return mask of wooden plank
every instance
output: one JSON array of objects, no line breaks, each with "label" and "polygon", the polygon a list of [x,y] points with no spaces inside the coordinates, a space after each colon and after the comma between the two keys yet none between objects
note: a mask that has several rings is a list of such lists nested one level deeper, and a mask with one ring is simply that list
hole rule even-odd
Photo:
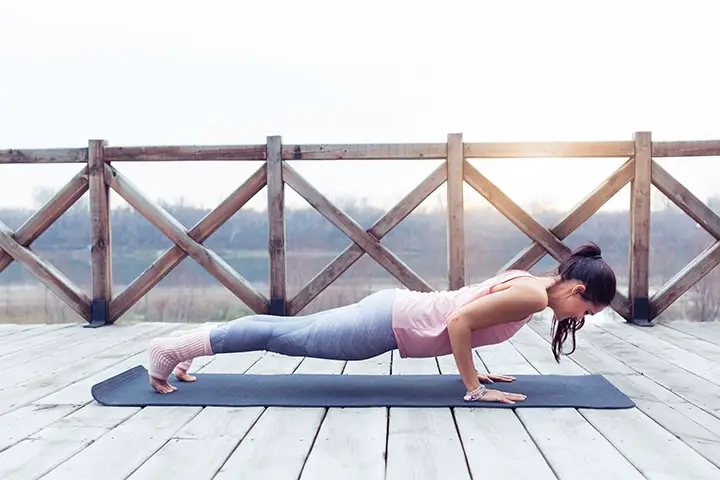
[{"label": "wooden plank", "polygon": [[528,214],[466,160],[465,165],[465,179],[469,185],[487,200],[502,214],[532,240],[540,245],[552,256],[557,260],[561,260],[571,253],[570,249],[561,242],[557,237]]},{"label": "wooden plank", "polygon": [[[167,250],[149,267],[137,278],[114,298],[110,307],[110,318],[113,323],[128,310],[187,257],[187,253],[176,244]],[[188,235],[196,241],[202,243],[215,232],[263,188],[266,184],[267,173],[264,165],[258,169],[242,184],[225,199],[212,211],[203,218],[189,231]]]},{"label": "wooden plank", "polygon": [[[31,478],[39,478],[67,460],[107,433],[118,424],[141,410],[135,407],[109,408],[96,404],[92,404],[76,410],[72,413],[54,422],[8,449],[0,453],[0,477],[4,480],[25,480]],[[79,407],[63,406],[42,406],[43,412],[70,408],[75,409]],[[27,408],[39,408],[33,405]]]},{"label": "wooden plank", "polygon": [[50,472],[44,479],[49,480],[64,480],[70,478],[103,478],[104,480],[125,479],[146,461],[189,421],[201,411],[200,407],[155,407],[143,409],[128,420],[112,430],[112,435],[104,435],[77,454]]},{"label": "wooden plank", "polygon": [[[570,360],[576,362],[591,373],[601,373],[618,388],[635,401],[638,409],[669,432],[679,438],[717,466],[720,465],[720,419],[714,417],[688,402],[666,388],[643,375],[642,372],[636,372],[595,344],[588,342],[581,330],[579,341],[580,348]],[[549,319],[539,322],[532,322],[531,327],[548,342],[551,340],[548,333]],[[669,330],[661,326],[651,329],[643,329],[649,333],[653,334],[661,330]],[[631,326],[624,324],[625,329]]]},{"label": "wooden plank", "polygon": [[[720,386],[680,368],[663,358],[651,354],[620,337],[614,335],[591,324],[586,324],[581,331],[587,340],[598,348],[602,349],[624,363],[629,367],[673,392],[686,401],[704,410],[711,412],[720,408]],[[632,328],[641,328],[630,325],[626,325]]]},{"label": "wooden plank", "polygon": [[[469,468],[451,409],[447,408],[409,408],[391,407],[389,413],[386,480],[453,478],[452,479],[471,479]],[[391,369],[392,375],[415,374],[439,374],[439,368],[435,358],[400,358],[394,350]]]},{"label": "wooden plank", "polygon": [[669,199],[696,222],[717,239],[720,240],[720,216],[716,213],[702,201],[658,164],[652,161],[652,184]]},{"label": "wooden plank", "polygon": [[598,328],[611,333],[619,337],[641,349],[700,377],[720,386],[720,363],[708,359],[694,352],[683,349],[666,340],[656,337],[644,332],[646,329],[623,328],[627,325],[607,322],[609,323],[597,325]]},{"label": "wooden plank", "polygon": [[684,319],[682,320],[674,320],[670,322],[664,322],[661,324],[668,328],[671,328],[695,337],[704,341],[712,343],[716,345],[720,345],[720,322],[699,322],[692,320]]},{"label": "wooden plank", "polygon": [[[593,328],[587,325],[577,333],[578,348],[566,361],[575,362],[591,373],[603,374],[622,391],[635,401],[660,402],[667,404],[691,404],[663,385],[644,375],[642,370],[632,368],[633,362],[644,364],[648,359],[645,352],[612,344],[608,338],[610,334],[598,328]],[[546,342],[551,343],[550,329],[551,318],[545,317],[529,322],[528,326],[541,336]],[[625,357],[616,356],[612,349],[620,348]],[[608,340],[605,344],[597,344],[597,339]],[[591,338],[596,335],[596,339]]]},{"label": "wooden plank", "polygon": [[[666,341],[673,345],[694,353],[720,365],[720,346],[703,338],[698,338],[686,333],[667,326],[667,324],[659,323],[656,328],[647,329],[646,333],[655,337]],[[707,329],[703,332],[705,338],[707,333]],[[675,327],[678,322],[672,322]]]},{"label": "wooden plank", "polygon": [[[109,329],[97,332],[83,328],[79,325],[73,328],[75,334],[74,341],[66,341],[64,345],[55,348],[46,355],[37,356],[32,353],[19,352],[23,357],[23,362],[15,366],[4,369],[3,374],[3,381],[0,385],[0,392],[10,389],[16,385],[45,374],[50,374],[73,363],[92,356],[101,354],[104,348],[113,347],[126,336],[139,334],[143,329],[122,328],[113,330]],[[150,325],[146,328],[157,329],[157,326]]]},{"label": "wooden plank", "polygon": [[13,238],[13,231],[0,221],[0,247],[38,279],[42,283],[84,319],[88,320],[90,313],[90,298],[66,276],[51,264],[43,260],[31,250],[17,243]]},{"label": "wooden plank", "polygon": [[[584,369],[575,363],[566,361],[557,363],[553,357],[550,344],[541,340],[537,333],[528,328],[521,328],[509,341],[527,361],[542,374],[575,375],[583,375],[587,373]],[[571,336],[566,344],[565,350],[571,350],[572,341]]]},{"label": "wooden plank", "polygon": [[482,363],[482,365],[476,365],[477,371],[482,371],[508,375],[531,374],[537,374],[537,370],[531,365],[527,361],[510,342],[504,342],[497,344],[484,346],[475,350],[476,354]]},{"label": "wooden plank", "polygon": [[[91,228],[91,259],[92,301],[94,305],[90,315],[99,315],[99,318],[90,318],[91,321],[108,322],[109,306],[112,299],[111,235],[110,219],[109,188],[105,181],[105,161],[104,154],[105,140],[91,140],[88,147],[89,155],[88,163],[89,177]],[[103,311],[94,311],[95,307]]]},{"label": "wooden plank", "polygon": [[0,451],[4,450],[32,434],[81,407],[70,405],[54,406],[46,406],[28,405],[28,406],[18,409],[0,416]]},{"label": "wooden plank", "polygon": [[[239,441],[231,437],[218,437],[216,438],[206,438],[201,440],[172,438],[156,453],[137,470],[126,480],[154,480],[160,478],[166,478],[196,480],[206,479],[211,480],[214,472],[221,468],[226,458],[230,455]],[[189,456],[188,452],[193,452]]]},{"label": "wooden plank", "polygon": [[628,157],[634,155],[633,142],[627,141],[600,141],[596,142],[506,142],[484,143],[464,143],[465,158],[548,158],[553,157],[575,158]]},{"label": "wooden plank", "polygon": [[[143,365],[148,368],[149,358],[146,351],[136,353],[120,354],[121,358],[119,362],[107,366],[103,370],[76,380],[70,379],[61,389],[35,400],[33,404],[43,404],[58,405],[63,404],[84,405],[94,402],[91,390],[92,386],[138,365]],[[141,336],[135,337],[129,342],[140,344],[140,350],[144,350],[151,338],[173,334],[186,330],[183,326],[188,324],[168,324],[162,327],[153,329]],[[193,367],[202,366],[209,362],[213,357],[199,357],[193,363]]]},{"label": "wooden plank", "polygon": [[[447,166],[443,164],[437,168],[415,188],[410,192],[382,217],[374,223],[367,232],[380,240],[411,213],[427,198],[444,183],[447,177]],[[288,315],[295,315],[299,312],[366,253],[359,245],[354,243],[348,247],[319,273],[288,302]]]},{"label": "wooden plank", "polygon": [[[607,375],[634,375],[635,371],[602,349],[595,346],[582,336],[577,333],[576,338],[577,349],[571,355],[561,357],[561,363],[576,364],[589,372]],[[550,352],[551,338],[551,319],[538,314],[532,321],[528,323],[528,327],[547,342],[540,349],[545,352]],[[542,365],[542,370],[550,372],[555,366],[548,366],[548,353],[537,352],[542,356],[538,366]],[[566,350],[570,349],[571,341],[569,337]],[[527,336],[524,343],[528,343]],[[566,368],[577,369],[572,366]],[[572,374],[578,374],[577,370]]]},{"label": "wooden plank", "polygon": [[36,343],[42,343],[47,335],[52,337],[55,331],[71,328],[77,325],[77,321],[72,323],[56,324],[30,324],[26,325],[20,324],[0,324],[0,348],[4,355],[13,353],[23,349],[22,345],[26,345]]},{"label": "wooden plank", "polygon": [[[14,234],[14,240],[24,247],[28,247],[74,204],[79,199],[83,196],[88,189],[89,169],[85,165],[82,170],[78,173],[43,206],[30,217]],[[0,249],[0,273],[13,261],[11,256]]]},{"label": "wooden plank", "polygon": [[[607,202],[631,181],[634,176],[634,164],[631,158],[626,162],[582,200],[566,215],[551,228],[550,232],[560,240],[565,239],[583,224]],[[498,274],[507,270],[516,269],[528,270],[543,258],[547,252],[539,243],[533,242],[530,246],[523,250],[500,269]]]},{"label": "wooden plank", "polygon": [[681,270],[663,285],[650,299],[650,313],[653,318],[657,317],[685,293],[702,279],[720,263],[720,241],[716,241],[702,252]]},{"label": "wooden plank", "polygon": [[[384,480],[387,430],[387,409],[383,407],[370,407],[368,408],[329,408],[300,476],[300,480],[322,480],[339,477],[348,480]],[[391,351],[367,360],[345,362],[345,367],[342,374],[385,375],[390,373]],[[303,366],[311,359],[307,358],[303,362]]]},{"label": "wooden plank", "polygon": [[652,141],[650,132],[636,132],[635,137],[635,155],[634,159],[635,173],[632,183],[632,192],[630,210],[630,260],[629,283],[629,296],[631,303],[631,311],[635,317],[633,305],[634,299],[638,297],[647,297],[649,293],[649,253],[650,219],[650,200],[652,161],[651,151]]},{"label": "wooden plank", "polygon": [[720,156],[720,140],[707,140],[705,141],[667,141],[653,142],[652,153],[653,157],[683,157],[706,156]]},{"label": "wooden plank", "polygon": [[[268,407],[262,414],[213,478],[217,480],[241,478],[245,479],[298,478],[325,414],[325,408],[315,408]],[[252,374],[294,374],[304,357],[291,357],[268,352],[245,373]]]},{"label": "wooden plank", "polygon": [[106,159],[111,162],[128,161],[153,161],[157,162],[176,161],[231,161],[266,160],[266,145],[213,146],[192,146],[158,146],[136,147],[107,147],[105,153]]},{"label": "wooden plank", "polygon": [[[515,412],[530,437],[543,456],[558,479],[591,478],[603,479],[610,478],[643,478],[633,467],[615,448],[593,429],[576,409],[558,408],[518,408]],[[564,361],[557,365],[552,357],[549,346],[542,338],[529,329],[523,328],[512,338],[511,342],[505,342],[504,346],[493,346],[497,349],[505,348],[504,356],[523,360],[527,367],[518,369],[525,374],[582,374],[583,370],[571,361]],[[502,365],[497,362],[487,365],[496,373],[511,373]],[[511,355],[508,348],[517,349],[517,354]],[[573,451],[573,455],[565,455],[569,451]],[[497,389],[503,389],[501,383]]]},{"label": "wooden plank", "polygon": [[268,229],[269,238],[268,247],[269,251],[270,271],[270,308],[273,315],[284,315],[286,308],[286,294],[287,290],[286,279],[285,230],[285,217],[284,213],[285,199],[282,161],[282,141],[280,135],[267,138],[267,163]]},{"label": "wooden plank", "polygon": [[87,361],[87,357],[76,357],[74,362],[64,358],[67,352],[62,352],[55,357],[60,366],[49,371],[30,377],[26,376],[23,382],[0,391],[0,412],[7,412],[39,400],[62,389],[68,384],[79,381],[110,367],[130,356],[146,350],[149,340],[148,336],[162,328],[160,324],[140,324],[124,329],[126,333],[121,333],[116,337],[114,342],[99,342],[99,349],[85,348],[86,355],[93,355],[92,361]]},{"label": "wooden plank", "polygon": [[[177,480],[188,479],[196,480],[212,478],[265,411],[265,407],[206,407],[180,430],[156,453],[128,478],[134,480],[170,477]],[[241,373],[236,365],[222,373]],[[233,359],[235,354],[229,354],[213,357],[220,358]],[[258,352],[245,352],[249,354],[255,354]],[[193,451],[193,455],[186,454]],[[212,373],[221,373],[216,370]]]},{"label": "wooden plank", "polygon": [[88,153],[87,148],[69,148],[67,149],[30,149],[20,150],[14,149],[0,150],[0,164],[42,163],[86,163],[88,158]]},{"label": "wooden plank", "polygon": [[[671,405],[659,402],[640,400],[636,400],[639,409],[670,434],[682,440],[689,447],[715,466],[720,468],[720,435],[717,434],[720,420],[686,402],[681,404]],[[678,462],[677,467],[661,472],[671,474],[673,470],[684,467],[684,463]],[[697,413],[703,416],[698,418]],[[693,411],[687,411],[688,407]]]},{"label": "wooden plank", "polygon": [[284,145],[282,151],[283,160],[409,160],[432,159],[445,159],[447,155],[447,147],[445,143],[428,143],[412,144],[397,143],[393,144],[326,144],[304,145]]},{"label": "wooden plank", "polygon": [[221,258],[209,249],[189,236],[186,228],[166,211],[162,207],[156,205],[148,198],[134,185],[113,167],[106,164],[106,182],[121,196],[151,223],[183,250],[215,278],[246,304],[250,308],[257,313],[266,313],[268,306],[268,300]]},{"label": "wooden plank", "polygon": [[[478,407],[470,409],[458,408],[454,411],[455,421],[472,477],[477,478],[528,478],[553,480],[557,478],[513,411],[508,409],[483,408],[482,403],[478,403]],[[498,369],[492,369],[494,373],[537,373],[510,343],[504,342],[500,344],[479,348],[476,352],[494,351],[514,361],[494,364]],[[457,366],[452,355],[437,357],[441,374],[458,374]],[[487,370],[476,364],[477,371]],[[506,355],[510,351],[514,352],[514,356]],[[502,384],[498,384],[498,389],[502,389]]]},{"label": "wooden plank", "polygon": [[308,202],[314,208],[325,217],[334,225],[362,248],[377,262],[397,279],[409,288],[418,291],[432,291],[432,287],[419,276],[395,255],[391,252],[374,236],[362,229],[360,225],[325,197],[288,165],[283,164],[285,182]]},{"label": "wooden plank", "polygon": [[[638,415],[638,409],[616,411],[621,415],[611,415],[609,411],[581,409],[581,413],[607,438],[648,478],[674,478],[678,476],[696,478],[712,478],[720,472],[715,465],[708,461],[706,454],[718,461],[720,452],[717,448],[698,447],[703,442],[696,442],[692,436],[685,435],[684,432],[691,432],[714,439],[717,435],[706,429],[694,428],[687,417],[683,419],[680,413],[667,408],[647,407],[641,399],[639,408],[646,415]],[[592,326],[591,330],[603,330],[611,333],[648,353],[654,352],[664,358],[663,347],[670,347],[669,356],[678,359],[687,360],[686,356],[692,352],[684,352],[668,344],[662,345],[653,341],[652,337],[645,332],[624,323],[610,322],[603,322]],[[667,431],[665,425],[671,426],[673,430]],[[644,367],[639,373],[646,374]],[[720,420],[715,419],[719,426]]]},{"label": "wooden plank", "polygon": [[465,285],[465,231],[463,194],[464,180],[464,171],[463,167],[465,160],[463,154],[463,141],[462,134],[449,134],[447,141],[447,165],[448,241],[449,288],[455,290]]},{"label": "wooden plank", "polygon": [[36,359],[46,355],[52,354],[55,350],[66,348],[78,340],[78,332],[76,328],[69,329],[65,328],[60,330],[49,331],[42,335],[18,340],[14,342],[0,344],[0,359],[4,369],[17,365],[22,364],[30,359]]}]

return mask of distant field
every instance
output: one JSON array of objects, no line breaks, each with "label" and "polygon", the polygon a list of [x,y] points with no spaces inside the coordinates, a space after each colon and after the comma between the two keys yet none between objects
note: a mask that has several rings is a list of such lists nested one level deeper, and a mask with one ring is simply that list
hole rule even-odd
[{"label": "distant field", "polygon": [[[253,313],[228,290],[220,286],[184,286],[156,287],[120,318],[118,322],[189,322],[226,321]],[[0,323],[61,323],[82,321],[79,316],[42,285],[0,285]],[[341,285],[331,286],[319,295],[301,314],[308,313],[354,302],[379,289],[394,286],[390,284],[361,282],[350,284],[346,281]],[[719,320],[720,296],[707,294],[704,302],[692,301],[699,297],[693,292],[688,292],[660,316],[658,321],[683,320],[699,320],[702,315],[709,320]],[[267,295],[267,285],[255,285],[263,294]],[[115,286],[115,293],[121,291],[125,286]],[[296,287],[289,290],[292,297],[297,291]],[[653,286],[652,291],[656,290],[660,286]]]},{"label": "distant field", "polygon": [[[155,287],[118,320],[120,321],[185,322],[190,323],[212,321],[224,321],[251,314],[251,310],[228,290],[223,287],[213,286],[175,286],[171,287]],[[62,302],[50,291],[41,285],[0,286],[0,323],[61,323],[82,321],[79,315]],[[351,303],[386,285],[377,284],[372,287],[364,285],[329,287],[309,305],[301,314]],[[263,294],[267,295],[267,286],[255,285]],[[116,292],[120,292],[123,287],[116,287]]]}]

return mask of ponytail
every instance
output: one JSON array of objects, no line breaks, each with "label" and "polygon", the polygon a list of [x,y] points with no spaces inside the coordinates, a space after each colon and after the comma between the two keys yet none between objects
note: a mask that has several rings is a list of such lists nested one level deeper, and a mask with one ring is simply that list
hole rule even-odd
[{"label": "ponytail", "polygon": [[[555,274],[560,276],[562,281],[575,280],[582,282],[585,287],[585,291],[581,293],[584,299],[600,306],[608,306],[612,301],[616,292],[616,277],[613,270],[602,257],[601,249],[594,243],[590,242],[579,247],[559,264]],[[552,328],[552,353],[558,364],[563,351],[563,346],[569,334],[572,334],[572,350],[566,354],[574,353],[576,346],[576,331],[582,328],[585,322],[584,318],[577,320],[571,318],[565,319],[558,319],[554,317]]]}]

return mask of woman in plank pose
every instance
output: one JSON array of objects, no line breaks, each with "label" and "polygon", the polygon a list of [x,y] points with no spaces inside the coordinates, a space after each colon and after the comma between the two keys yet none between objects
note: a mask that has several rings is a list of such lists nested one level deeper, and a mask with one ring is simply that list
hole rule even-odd
[{"label": "woman in plank pose", "polygon": [[291,356],[301,356],[341,360],[358,360],[371,358],[394,349],[404,358],[432,357],[453,354],[460,375],[467,390],[464,399],[468,401],[497,401],[507,403],[524,400],[526,396],[485,388],[484,383],[514,381],[511,376],[479,374],[474,367],[472,348],[499,343],[511,337],[537,313],[549,307],[553,312],[551,351],[558,363],[568,334],[572,334],[573,346],[571,353],[575,350],[575,332],[584,325],[585,315],[598,313],[610,304],[616,292],[616,277],[610,266],[602,259],[600,248],[592,242],[580,247],[560,263],[550,276],[535,276],[523,270],[509,270],[480,283],[449,291],[419,292],[402,289],[385,289],[372,294],[356,303],[304,316],[284,317],[259,314],[246,316],[211,328],[204,327],[180,335],[155,339],[150,344],[150,383],[158,393],[171,393],[177,388],[167,383],[171,372],[181,381],[195,381],[187,372],[194,357],[225,353],[255,351],[269,351]]}]

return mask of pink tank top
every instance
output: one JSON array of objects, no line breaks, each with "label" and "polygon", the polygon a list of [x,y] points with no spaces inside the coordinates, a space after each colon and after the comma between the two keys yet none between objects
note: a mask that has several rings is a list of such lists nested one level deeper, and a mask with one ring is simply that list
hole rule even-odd
[{"label": "pink tank top", "polygon": [[[469,302],[488,294],[491,287],[518,277],[535,277],[531,274],[521,270],[509,270],[478,284],[468,285],[457,290],[447,291],[419,292],[396,288],[393,310],[393,329],[397,342],[401,358],[412,358],[442,356],[452,353],[446,320],[454,312]],[[475,348],[484,345],[497,344],[511,337],[531,319],[532,315],[525,318],[471,332],[471,347]]]}]

